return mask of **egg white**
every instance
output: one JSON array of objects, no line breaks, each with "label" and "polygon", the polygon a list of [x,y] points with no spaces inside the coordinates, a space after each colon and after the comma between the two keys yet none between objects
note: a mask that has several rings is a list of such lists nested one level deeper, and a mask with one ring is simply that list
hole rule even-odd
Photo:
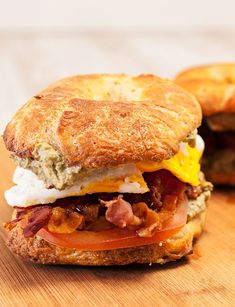
[{"label": "egg white", "polygon": [[[81,195],[82,189],[86,188],[91,183],[97,182],[98,183],[105,179],[123,178],[122,182],[116,192],[125,193],[144,193],[149,190],[142,186],[137,182],[129,181],[128,176],[135,174],[142,179],[142,173],[132,164],[126,165],[111,169],[104,170],[85,178],[86,179],[81,180],[71,187],[63,190],[58,190],[54,188],[49,189],[45,187],[43,181],[38,178],[32,171],[18,167],[17,167],[13,176],[13,181],[16,185],[5,192],[5,197],[9,205],[12,206],[24,207],[33,206],[39,204],[46,204],[55,202],[58,199],[73,196],[77,196]],[[95,194],[95,191],[91,192]]]},{"label": "egg white", "polygon": [[[98,185],[103,181],[108,179],[109,184],[113,182],[111,180],[119,179],[119,183],[115,192],[124,193],[144,193],[149,191],[147,186],[143,180],[142,173],[135,164],[127,164],[115,168],[102,170],[96,172],[87,177],[82,179],[71,187],[62,190],[58,190],[54,188],[50,189],[46,188],[42,180],[39,179],[36,174],[29,170],[17,167],[13,176],[13,182],[17,184],[5,192],[5,197],[9,205],[12,206],[24,207],[33,206],[39,204],[46,204],[55,202],[57,199],[74,196],[84,195],[83,189],[88,188],[88,193],[94,193],[98,192]],[[167,160],[160,162],[158,166],[153,161],[153,169],[147,171],[155,171],[162,168],[167,169],[182,181],[190,183],[190,179],[193,174],[193,169],[188,167],[192,164],[183,166],[184,158],[181,162],[182,157],[178,160]],[[197,134],[195,148],[198,153],[202,152],[204,149],[204,143],[201,137]],[[187,148],[187,143],[180,142],[179,153],[183,154],[183,156],[188,157],[190,153]],[[139,179],[139,182],[130,179],[134,174],[134,178]],[[89,184],[93,184],[92,188],[89,192]],[[109,192],[107,187],[107,190],[101,192]],[[196,172],[194,175],[197,176]],[[198,166],[200,168],[199,163]]]}]

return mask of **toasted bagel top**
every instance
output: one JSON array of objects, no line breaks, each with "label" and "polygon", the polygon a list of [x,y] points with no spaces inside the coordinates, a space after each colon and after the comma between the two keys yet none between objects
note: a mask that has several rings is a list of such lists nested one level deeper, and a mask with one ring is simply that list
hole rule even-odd
[{"label": "toasted bagel top", "polygon": [[185,139],[187,135],[197,128],[201,121],[201,107],[193,96],[172,82],[152,75],[140,75],[135,77],[127,75],[105,75],[83,75],[66,78],[56,82],[40,93],[29,100],[15,115],[6,128],[4,134],[4,140],[7,148],[21,158],[34,158],[34,149],[38,144],[46,143],[52,146],[61,155],[67,166],[76,165],[86,168],[99,168],[146,160],[159,161],[169,158],[177,152],[179,142]]},{"label": "toasted bagel top", "polygon": [[176,78],[176,82],[187,90],[194,94],[200,103],[203,111],[203,115],[208,116],[217,113],[224,112],[226,113],[231,112],[235,112],[235,63],[227,63],[223,64],[215,64],[196,67],[191,68],[184,71],[179,74]]}]

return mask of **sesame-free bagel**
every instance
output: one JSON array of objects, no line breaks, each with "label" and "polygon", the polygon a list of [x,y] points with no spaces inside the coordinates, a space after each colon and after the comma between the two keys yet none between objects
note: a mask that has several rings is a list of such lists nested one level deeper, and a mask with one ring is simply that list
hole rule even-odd
[{"label": "sesame-free bagel", "polygon": [[201,105],[202,109],[203,115],[208,116],[217,113],[226,113],[235,112],[235,63],[228,63],[224,64],[215,64],[196,67],[191,68],[181,72],[175,79],[176,83],[195,95]]},{"label": "sesame-free bagel", "polygon": [[127,75],[84,75],[67,78],[56,82],[40,93],[29,100],[15,115],[6,128],[4,134],[4,139],[7,149],[22,158],[34,158],[33,154],[36,144],[46,143],[52,146],[63,158],[67,166],[78,165],[87,169],[114,166],[121,164],[148,160],[159,161],[169,158],[177,152],[179,142],[185,139],[188,134],[198,127],[201,121],[201,110],[199,104],[193,96],[172,82],[152,75],[140,75],[135,77]]}]

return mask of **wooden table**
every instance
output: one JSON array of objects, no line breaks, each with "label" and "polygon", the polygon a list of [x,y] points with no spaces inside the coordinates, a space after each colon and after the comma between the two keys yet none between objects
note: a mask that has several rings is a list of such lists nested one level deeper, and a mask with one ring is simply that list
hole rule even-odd
[{"label": "wooden table", "polygon": [[50,266],[36,265],[26,262],[11,254],[5,245],[6,234],[2,226],[3,222],[9,220],[11,215],[11,209],[6,203],[3,196],[4,190],[11,186],[11,178],[14,166],[1,142],[0,144],[0,202],[1,206],[0,223],[0,306],[65,306],[192,306],[235,306],[235,191],[227,190],[214,192],[210,203],[206,228],[200,240],[196,243],[194,253],[186,258],[176,263],[170,263],[164,266],[156,265],[135,265],[124,267],[96,267]]}]

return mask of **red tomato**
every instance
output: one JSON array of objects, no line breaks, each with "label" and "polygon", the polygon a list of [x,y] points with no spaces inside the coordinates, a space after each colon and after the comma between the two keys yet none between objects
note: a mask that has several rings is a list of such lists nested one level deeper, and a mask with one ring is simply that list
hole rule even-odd
[{"label": "red tomato", "polygon": [[158,231],[151,237],[139,237],[135,231],[126,229],[120,229],[116,227],[111,229],[98,231],[88,231],[86,230],[76,231],[70,234],[58,234],[49,232],[48,230],[44,228],[40,230],[37,234],[42,238],[52,244],[68,248],[74,248],[84,250],[108,250],[121,248],[125,248],[137,246],[147,245],[157,243],[164,241],[175,234],[186,224],[187,218],[187,212],[188,204],[186,196],[180,203],[175,214],[171,220],[166,224],[162,230]]}]

